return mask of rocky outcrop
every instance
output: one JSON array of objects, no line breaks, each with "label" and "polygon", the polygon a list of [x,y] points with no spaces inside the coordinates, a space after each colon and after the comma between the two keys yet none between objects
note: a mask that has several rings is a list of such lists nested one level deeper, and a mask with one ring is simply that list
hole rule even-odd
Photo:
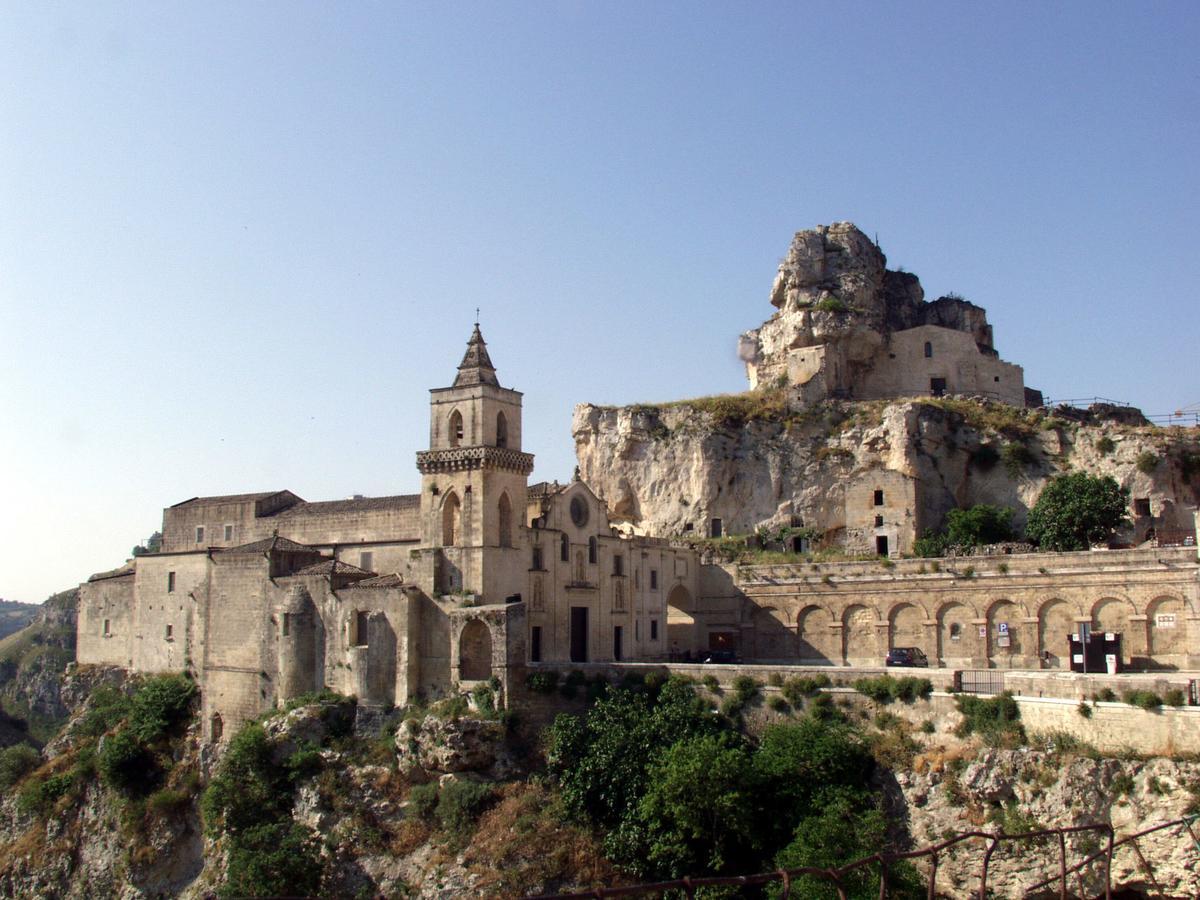
[{"label": "rocky outcrop", "polygon": [[740,336],[739,353],[746,365],[751,387],[772,384],[784,378],[797,383],[794,371],[789,377],[788,354],[795,349],[825,345],[833,349],[849,366],[867,368],[886,341],[889,333],[926,325],[935,325],[971,334],[982,352],[994,354],[992,332],[983,309],[955,296],[945,296],[927,304],[918,277],[909,273],[887,270],[887,259],[877,244],[849,221],[797,232],[780,266],[770,292],[770,303],[779,310],[763,325]]},{"label": "rocky outcrop", "polygon": [[[1109,824],[1119,838],[1183,816],[1196,801],[1193,791],[1200,788],[1200,763],[1168,759],[1128,760],[1026,749],[1012,750],[993,749],[984,751],[964,767],[933,752],[917,758],[915,770],[897,775],[913,846],[933,845],[950,833],[975,830],[1021,833],[1041,828]],[[1181,829],[1167,829],[1139,839],[1138,847],[1153,869],[1155,877],[1168,896],[1200,896],[1200,850]],[[989,865],[989,887],[997,897],[1024,897],[1029,886],[1058,873],[1058,845],[1054,841],[1044,844],[1003,845]],[[949,896],[965,896],[977,889],[983,844],[978,841],[939,857],[938,888]],[[1113,881],[1119,887],[1142,890],[1151,886],[1135,852],[1127,846],[1114,854]],[[1100,848],[1103,840],[1098,832],[1068,837],[1068,866]],[[1102,893],[1098,866],[1086,880],[1089,890]]]},{"label": "rocky outcrop", "polygon": [[619,408],[582,405],[576,408],[573,429],[581,476],[621,520],[646,533],[665,535],[704,531],[708,520],[721,517],[726,533],[744,533],[798,523],[849,549],[873,550],[866,537],[873,522],[848,519],[853,492],[884,486],[911,491],[911,534],[939,527],[949,509],[983,503],[1013,508],[1019,527],[1049,478],[1069,470],[1112,476],[1136,498],[1148,499],[1153,515],[1137,522],[1128,539],[1143,538],[1149,529],[1191,529],[1191,509],[1200,499],[1200,437],[1193,432],[1066,421],[1040,411],[1020,410],[999,403],[953,399],[863,403],[833,402],[794,411],[784,401],[772,407],[760,394],[736,398]]},{"label": "rocky outcrop", "polygon": [[77,588],[52,595],[40,608],[29,625],[5,638],[0,653],[0,701],[6,711],[25,720],[33,738],[47,740],[68,717],[69,707],[60,694],[62,674],[75,657]]},{"label": "rocky outcrop", "polygon": [[505,726],[500,722],[473,718],[443,719],[430,715],[421,720],[409,719],[397,730],[395,741],[399,770],[407,776],[421,779],[447,773],[477,772],[499,777],[511,777],[517,767],[507,747]]}]

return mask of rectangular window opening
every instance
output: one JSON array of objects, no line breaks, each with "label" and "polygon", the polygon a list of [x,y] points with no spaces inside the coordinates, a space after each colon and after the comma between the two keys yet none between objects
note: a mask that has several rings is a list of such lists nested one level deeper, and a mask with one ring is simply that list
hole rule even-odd
[{"label": "rectangular window opening", "polygon": [[620,554],[614,554],[613,559],[613,575],[623,575],[623,556]]},{"label": "rectangular window opening", "polygon": [[650,590],[658,590],[658,573],[656,569],[650,569]]},{"label": "rectangular window opening", "polygon": [[710,537],[715,538],[719,538],[723,536],[723,523],[721,518],[714,518],[711,520],[710,531]]},{"label": "rectangular window opening", "polygon": [[167,592],[172,594],[175,590],[176,584],[176,573],[173,571],[169,571],[167,581]]},{"label": "rectangular window opening", "polygon": [[884,519],[882,515],[876,515],[874,523],[876,527],[882,527],[884,524]]},{"label": "rectangular window opening", "polygon": [[652,641],[658,641],[658,619],[650,619],[650,634],[649,639]]},{"label": "rectangular window opening", "polygon": [[1140,516],[1151,516],[1151,507],[1149,498],[1136,498],[1134,501],[1134,507],[1135,515]]},{"label": "rectangular window opening", "polygon": [[282,613],[281,630],[282,636],[288,636],[290,633],[290,619],[291,615],[288,613]]},{"label": "rectangular window opening", "polygon": [[369,572],[373,572],[373,552],[364,551],[359,553],[359,568]]},{"label": "rectangular window opening", "polygon": [[111,623],[109,619],[105,619],[103,622],[103,635],[107,637],[111,635]]},{"label": "rectangular window opening", "polygon": [[233,528],[234,528],[232,524],[224,524],[224,541],[229,542],[233,540]]},{"label": "rectangular window opening", "polygon": [[205,538],[205,530],[204,526],[197,526],[195,529],[195,543],[202,543]]},{"label": "rectangular window opening", "polygon": [[884,505],[884,491],[881,489],[874,490],[873,505],[878,506]]},{"label": "rectangular window opening", "polygon": [[167,640],[173,640],[173,625],[167,624],[165,628],[164,638]]},{"label": "rectangular window opening", "polygon": [[541,626],[532,626],[531,630],[530,653],[530,658],[531,662],[538,662],[542,661],[542,649],[541,645],[542,637],[542,630]]},{"label": "rectangular window opening", "polygon": [[369,614],[367,611],[357,611],[355,619],[355,645],[364,647],[368,645]]}]

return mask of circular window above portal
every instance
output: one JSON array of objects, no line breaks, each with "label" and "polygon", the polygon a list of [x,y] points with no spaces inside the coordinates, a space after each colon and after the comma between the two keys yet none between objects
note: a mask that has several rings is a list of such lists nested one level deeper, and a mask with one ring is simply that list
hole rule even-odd
[{"label": "circular window above portal", "polygon": [[582,528],[587,524],[588,518],[588,506],[583,497],[576,495],[570,500],[570,513],[571,519],[575,526]]}]

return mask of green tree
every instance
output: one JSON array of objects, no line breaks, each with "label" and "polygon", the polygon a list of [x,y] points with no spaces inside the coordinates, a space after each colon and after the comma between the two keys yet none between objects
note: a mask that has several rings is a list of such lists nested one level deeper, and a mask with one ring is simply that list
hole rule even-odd
[{"label": "green tree", "polygon": [[999,507],[983,504],[977,504],[967,509],[954,509],[949,512],[946,519],[946,536],[949,544],[959,547],[972,547],[1011,540],[1013,536],[1012,522],[1013,510],[1009,508]]},{"label": "green tree", "polygon": [[1090,546],[1106,539],[1125,522],[1129,496],[1128,489],[1121,488],[1111,476],[1097,477],[1080,472],[1053,478],[1043,490],[1030,514],[1026,530],[1027,536],[1044,549],[1056,551],[1086,550]]},{"label": "green tree", "polygon": [[675,743],[652,767],[649,789],[639,804],[637,818],[645,833],[647,844],[646,858],[649,872],[658,877],[679,877],[698,872],[737,873],[751,870],[757,860],[757,837],[760,815],[755,775],[749,751],[732,733],[702,735]]}]

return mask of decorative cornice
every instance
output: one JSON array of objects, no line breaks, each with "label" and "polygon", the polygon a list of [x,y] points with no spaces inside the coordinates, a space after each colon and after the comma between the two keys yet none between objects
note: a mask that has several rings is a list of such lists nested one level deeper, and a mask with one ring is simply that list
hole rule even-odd
[{"label": "decorative cornice", "polygon": [[423,474],[431,474],[480,469],[505,470],[528,476],[533,471],[534,455],[511,449],[486,446],[477,446],[423,451],[417,452],[417,468]]}]

